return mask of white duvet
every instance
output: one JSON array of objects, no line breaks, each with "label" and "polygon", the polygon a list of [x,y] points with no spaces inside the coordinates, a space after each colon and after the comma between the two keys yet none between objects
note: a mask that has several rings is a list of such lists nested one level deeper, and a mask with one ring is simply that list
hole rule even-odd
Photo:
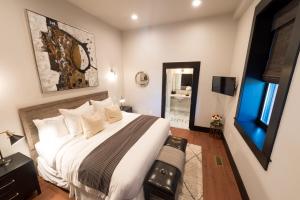
[{"label": "white duvet", "polygon": [[83,190],[100,199],[113,200],[136,199],[140,196],[144,179],[147,173],[158,154],[169,133],[169,122],[166,120],[161,118],[156,121],[146,132],[132,147],[122,159],[116,168],[112,176],[108,195],[106,196],[100,192],[87,187],[81,184],[78,180],[78,170],[82,161],[90,152],[109,137],[116,133],[130,122],[139,116],[139,114],[127,113],[123,113],[123,118],[121,121],[111,124],[107,124],[106,128],[101,132],[93,137],[86,139],[82,136],[78,136],[68,141],[60,148],[56,154],[55,165],[55,169],[61,178],[68,182],[71,196],[75,196],[76,199],[80,199],[78,192]]}]

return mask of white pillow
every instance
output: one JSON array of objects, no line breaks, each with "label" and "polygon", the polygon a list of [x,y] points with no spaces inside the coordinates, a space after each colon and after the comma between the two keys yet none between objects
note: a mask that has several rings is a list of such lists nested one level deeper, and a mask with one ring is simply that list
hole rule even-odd
[{"label": "white pillow", "polygon": [[64,145],[73,138],[69,133],[68,135],[61,137],[60,137],[53,141],[49,141],[45,142],[46,141],[41,141],[35,144],[36,152],[37,150],[38,155],[44,159],[51,168],[56,169],[56,156],[59,151],[63,146]]},{"label": "white pillow", "polygon": [[104,119],[106,119],[105,116],[105,107],[109,107],[113,105],[113,102],[111,98],[109,97],[106,99],[101,101],[97,101],[91,100],[91,104],[93,105],[95,111],[100,112],[98,113],[102,113],[101,114]]},{"label": "white pillow", "polygon": [[59,111],[64,117],[65,122],[70,134],[74,136],[82,134],[83,130],[82,131],[81,120],[81,115],[93,112],[93,106],[89,105],[89,102],[86,102],[86,103],[75,109],[59,109]]},{"label": "white pillow", "polygon": [[64,121],[64,118],[61,114],[60,116],[49,118],[44,119],[40,120],[39,119],[33,120],[33,121],[37,128],[40,141],[45,142],[53,141],[61,137],[68,135],[69,133]]}]

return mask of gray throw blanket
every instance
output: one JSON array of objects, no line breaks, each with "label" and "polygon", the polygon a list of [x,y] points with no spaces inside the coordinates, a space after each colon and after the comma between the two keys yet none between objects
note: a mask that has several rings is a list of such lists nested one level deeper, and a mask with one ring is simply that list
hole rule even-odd
[{"label": "gray throw blanket", "polygon": [[81,183],[91,188],[98,190],[107,195],[109,191],[109,188],[112,175],[115,169],[123,157],[129,150],[143,135],[153,124],[158,118],[153,116],[141,115],[109,138],[93,150],[82,162],[79,168],[78,174],[78,178]]},{"label": "gray throw blanket", "polygon": [[162,161],[171,165],[175,167],[182,173],[183,173],[185,162],[185,153],[182,151],[173,147],[167,146],[163,146],[157,159],[158,160]]}]

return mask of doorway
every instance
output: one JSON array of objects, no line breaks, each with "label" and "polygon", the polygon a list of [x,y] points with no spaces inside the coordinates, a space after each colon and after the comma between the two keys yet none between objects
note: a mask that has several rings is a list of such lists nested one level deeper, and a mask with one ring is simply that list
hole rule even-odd
[{"label": "doorway", "polygon": [[174,62],[170,63],[163,63],[162,80],[162,100],[161,117],[165,118],[169,120],[172,127],[187,129],[194,129],[195,114],[197,98],[200,67],[200,62]]}]

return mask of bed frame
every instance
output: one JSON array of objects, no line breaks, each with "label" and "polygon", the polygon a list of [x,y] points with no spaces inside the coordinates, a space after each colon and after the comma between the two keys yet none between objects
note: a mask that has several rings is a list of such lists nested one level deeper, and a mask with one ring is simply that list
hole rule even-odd
[{"label": "bed frame", "polygon": [[99,101],[108,98],[108,91],[104,91],[100,92],[77,97],[60,100],[43,104],[33,106],[19,109],[19,114],[24,134],[26,138],[30,153],[31,157],[35,162],[38,155],[35,149],[35,144],[39,141],[38,132],[36,127],[33,122],[34,119],[40,119],[52,117],[60,115],[58,109],[73,109],[81,105],[90,100],[97,100]]}]

